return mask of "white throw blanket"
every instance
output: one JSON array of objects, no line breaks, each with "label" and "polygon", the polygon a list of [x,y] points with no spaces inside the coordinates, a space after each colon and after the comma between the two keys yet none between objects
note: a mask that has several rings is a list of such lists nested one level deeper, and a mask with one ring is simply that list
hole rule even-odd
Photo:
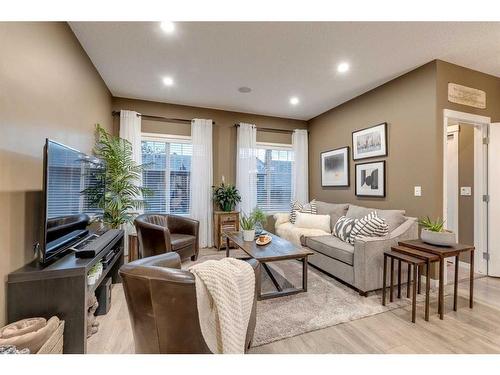
[{"label": "white throw blanket", "polygon": [[247,330],[252,309],[255,290],[255,274],[252,266],[244,261],[232,258],[225,258],[221,260],[210,260],[194,265],[188,269],[195,275],[197,302],[201,331],[209,349],[214,353],[221,354],[231,353],[236,354],[244,354]]}]

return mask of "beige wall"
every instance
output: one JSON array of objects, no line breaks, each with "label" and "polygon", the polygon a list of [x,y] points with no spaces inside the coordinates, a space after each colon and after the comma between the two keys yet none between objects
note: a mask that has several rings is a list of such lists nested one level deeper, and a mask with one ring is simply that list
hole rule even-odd
[{"label": "beige wall", "polygon": [[[406,209],[407,214],[414,216],[430,215],[435,216],[441,215],[442,195],[441,166],[435,162],[441,158],[439,154],[441,140],[436,125],[436,62],[431,62],[310,120],[309,129],[310,197],[330,202],[345,202],[372,207],[383,208]],[[357,162],[386,160],[386,178],[387,186],[385,198],[360,198],[355,196],[355,186],[354,163],[352,159],[352,131],[365,128],[384,122],[388,123],[388,157],[361,160]],[[350,188],[321,187],[320,152],[345,146],[351,147],[350,166]],[[414,197],[414,186],[422,186],[423,197]]]},{"label": "beige wall", "polygon": [[[243,122],[255,124],[259,128],[274,128],[291,130],[299,128],[307,128],[307,122],[303,121],[219,110],[138,100],[121,98],[113,98],[113,110],[131,110],[150,115],[172,118],[192,119],[197,118],[212,119],[215,123],[213,134],[214,180],[214,184],[219,184],[224,174],[227,183],[235,183],[236,169],[236,129],[233,124]],[[190,135],[190,125],[168,123],[148,120],[143,120],[142,125],[143,131],[170,134]],[[258,131],[257,140],[262,142],[291,143],[291,138],[289,134],[263,132]],[[118,132],[119,117],[114,119],[114,129]]]},{"label": "beige wall", "polygon": [[[20,267],[32,258],[32,246],[37,238],[37,231],[40,225],[40,202],[42,183],[42,150],[46,136],[83,151],[90,152],[93,144],[94,123],[100,123],[111,131],[111,95],[102,80],[66,23],[0,23],[0,188],[0,277],[4,282],[8,273]],[[0,289],[0,327],[5,323],[5,282]]]},{"label": "beige wall", "polygon": [[459,235],[458,242],[468,244],[474,244],[474,127],[470,125],[460,125],[458,153],[458,167],[459,187],[467,186],[472,187],[472,196],[462,196],[459,191],[458,220],[458,233]]}]

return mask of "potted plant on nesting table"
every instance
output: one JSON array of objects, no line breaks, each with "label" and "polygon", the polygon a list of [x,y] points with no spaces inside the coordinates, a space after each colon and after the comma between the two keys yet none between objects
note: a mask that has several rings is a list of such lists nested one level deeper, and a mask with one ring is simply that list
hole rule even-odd
[{"label": "potted plant on nesting table", "polygon": [[422,226],[421,235],[421,240],[425,242],[433,245],[442,246],[451,246],[456,244],[456,238],[455,233],[444,228],[444,221],[439,218],[433,222],[427,215],[427,217],[420,219],[418,223]]}]

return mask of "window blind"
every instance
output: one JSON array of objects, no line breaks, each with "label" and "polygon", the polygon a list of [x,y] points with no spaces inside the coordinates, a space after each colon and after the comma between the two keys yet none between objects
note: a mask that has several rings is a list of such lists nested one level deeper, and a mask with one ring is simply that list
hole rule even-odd
[{"label": "window blind", "polygon": [[293,152],[290,147],[282,147],[258,145],[257,150],[257,206],[263,210],[269,212],[288,211],[290,207],[291,195],[291,187]]},{"label": "window blind", "polygon": [[183,142],[178,142],[142,140],[142,162],[146,165],[143,175],[143,186],[150,190],[151,196],[145,198],[145,212],[171,213],[176,214],[186,215],[190,213],[190,182],[192,147],[191,143]]}]

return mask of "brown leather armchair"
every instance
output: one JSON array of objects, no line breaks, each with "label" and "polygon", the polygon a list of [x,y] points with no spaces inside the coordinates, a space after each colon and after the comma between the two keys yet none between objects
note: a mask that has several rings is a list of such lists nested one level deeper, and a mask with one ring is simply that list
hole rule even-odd
[{"label": "brown leather armchair", "polygon": [[191,257],[192,260],[196,260],[199,252],[199,242],[198,238],[199,228],[199,222],[195,220],[180,216],[165,214],[142,214],[137,217],[134,222],[138,236],[139,246],[139,251],[142,258],[153,256],[164,253],[173,251],[178,253],[182,260]]},{"label": "brown leather armchair", "polygon": [[[180,269],[181,265],[179,254],[171,252],[155,256],[137,260],[122,266],[119,271],[123,281],[123,285],[133,332],[136,353],[145,354],[197,354],[210,353],[202,334],[199,322],[194,275],[190,271]],[[256,293],[246,337],[246,350],[250,347],[256,323]],[[258,263],[254,258],[248,261],[255,270]]]}]

